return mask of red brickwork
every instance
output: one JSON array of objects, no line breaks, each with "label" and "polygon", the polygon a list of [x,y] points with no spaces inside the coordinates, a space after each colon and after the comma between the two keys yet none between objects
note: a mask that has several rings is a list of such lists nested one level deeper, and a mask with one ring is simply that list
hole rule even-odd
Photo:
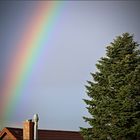
[{"label": "red brickwork", "polygon": [[23,139],[26,140],[34,140],[34,122],[33,122],[30,120],[26,120],[23,125]]}]

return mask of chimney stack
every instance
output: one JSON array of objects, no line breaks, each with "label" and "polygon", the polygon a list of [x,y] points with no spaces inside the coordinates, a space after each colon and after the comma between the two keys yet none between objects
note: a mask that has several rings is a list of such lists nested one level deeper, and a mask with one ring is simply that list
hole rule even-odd
[{"label": "chimney stack", "polygon": [[26,140],[34,140],[34,122],[31,121],[33,120],[26,120],[23,124],[23,139]]}]

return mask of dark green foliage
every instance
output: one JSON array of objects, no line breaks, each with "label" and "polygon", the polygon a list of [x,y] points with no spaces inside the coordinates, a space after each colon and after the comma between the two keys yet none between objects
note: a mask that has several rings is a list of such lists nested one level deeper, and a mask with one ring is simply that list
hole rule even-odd
[{"label": "dark green foliage", "polygon": [[81,132],[86,140],[108,140],[106,139],[115,140],[136,140],[140,139],[140,53],[139,44],[133,40],[133,36],[128,33],[124,33],[122,36],[118,36],[107,48],[106,53],[106,57],[102,57],[98,62],[96,66],[98,70],[96,73],[91,73],[92,77],[93,77],[93,81],[89,81],[86,87],[87,91],[87,94],[90,98],[90,100],[84,100],[87,105],[87,108],[91,116],[90,118],[84,117],[85,121],[88,122],[91,128],[81,128]]}]

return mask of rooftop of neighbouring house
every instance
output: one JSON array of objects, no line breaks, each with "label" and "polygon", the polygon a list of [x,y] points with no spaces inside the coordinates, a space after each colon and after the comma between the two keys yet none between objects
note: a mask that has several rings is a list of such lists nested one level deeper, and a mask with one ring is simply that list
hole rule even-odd
[{"label": "rooftop of neighbouring house", "polygon": [[[81,137],[80,132],[74,131],[69,131],[53,130],[43,130],[39,129],[38,131],[38,135],[40,140],[47,140],[45,139],[50,140],[83,140],[82,135]],[[6,135],[10,135],[14,137],[19,140],[23,139],[23,129],[21,128],[17,128],[5,127],[0,133],[0,138],[1,140],[4,136],[4,135],[8,134]]]}]

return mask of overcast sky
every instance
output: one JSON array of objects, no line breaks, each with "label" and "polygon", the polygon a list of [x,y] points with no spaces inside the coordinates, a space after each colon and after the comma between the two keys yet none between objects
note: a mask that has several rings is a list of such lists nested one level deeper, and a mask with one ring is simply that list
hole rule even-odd
[{"label": "overcast sky", "polygon": [[[136,41],[140,42],[140,1],[129,1],[62,1],[63,5],[52,33],[49,44],[49,49],[42,53],[42,55],[38,59],[26,86],[22,91],[21,96],[18,100],[18,104],[12,111],[12,116],[6,121],[8,126],[22,126],[22,122],[27,119],[31,119],[34,113],[38,113],[40,118],[39,123],[39,128],[66,130],[79,130],[79,127],[86,127],[87,125],[82,118],[82,116],[89,116],[83,99],[87,98],[84,85],[85,85],[87,80],[91,80],[90,73],[96,71],[95,65],[100,58],[105,55],[106,46],[117,36],[125,32],[129,32],[130,34],[134,34],[135,40]],[[18,40],[22,38],[21,35],[29,21],[30,18],[41,1],[0,1],[0,64],[1,68],[0,75],[0,87],[2,87],[4,81],[7,73],[10,69],[11,57],[16,49],[15,45]]]}]

